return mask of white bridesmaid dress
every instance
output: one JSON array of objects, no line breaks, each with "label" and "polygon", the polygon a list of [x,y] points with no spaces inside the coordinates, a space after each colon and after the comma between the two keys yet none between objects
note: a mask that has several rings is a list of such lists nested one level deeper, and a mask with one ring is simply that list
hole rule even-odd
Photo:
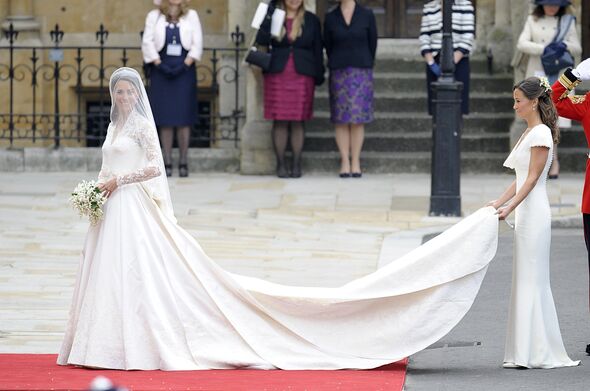
[{"label": "white bridesmaid dress", "polygon": [[528,177],[531,148],[540,146],[549,148],[549,155],[542,173],[534,188],[515,210],[514,252],[512,286],[504,361],[504,367],[553,368],[579,365],[579,361],[572,361],[568,356],[563,344],[557,315],[550,284],[551,212],[546,187],[546,178],[551,164],[553,149],[551,130],[543,123],[531,129],[528,134],[524,135],[504,162],[504,166],[515,170],[517,192]]}]

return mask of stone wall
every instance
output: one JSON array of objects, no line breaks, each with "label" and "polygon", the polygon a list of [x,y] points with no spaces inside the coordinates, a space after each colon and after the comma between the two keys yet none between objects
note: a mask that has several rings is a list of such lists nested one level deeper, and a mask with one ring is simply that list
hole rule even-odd
[{"label": "stone wall", "polygon": [[[152,0],[64,0],[60,1],[34,0],[0,0],[0,22],[5,30],[11,22],[19,33],[15,45],[22,46],[53,45],[49,33],[57,23],[64,34],[61,46],[98,46],[96,34],[101,22],[109,33],[105,46],[127,46],[141,48],[140,33],[143,29],[146,15],[154,6]],[[227,0],[192,0],[189,5],[199,13],[204,35],[204,45],[208,47],[234,47],[228,35],[229,25],[228,21],[229,9]],[[19,79],[14,82],[14,113],[31,113],[33,104],[30,72],[23,67],[31,65],[32,50],[15,51],[14,64],[21,64]],[[64,69],[64,80],[60,82],[60,111],[64,113],[77,113],[78,95],[75,89],[76,79],[74,70]],[[54,113],[54,82],[39,77],[37,94],[35,101],[36,113]],[[87,99],[97,99],[99,83],[91,79],[97,76],[88,71],[82,79],[83,91],[81,105],[84,112]],[[219,113],[224,114],[233,111],[234,88],[220,81]],[[38,51],[37,67],[46,67],[50,75],[53,64],[47,51]],[[9,108],[9,82],[0,82],[0,107]],[[141,51],[127,51],[128,66],[141,68],[142,62]],[[99,64],[99,51],[87,50],[82,52],[83,64]],[[105,64],[112,64],[117,66],[121,64],[122,51],[106,51]],[[14,142],[13,147],[53,145],[52,141],[37,141],[33,144],[30,140]],[[64,52],[64,63],[75,64],[76,51]],[[206,88],[211,85],[212,78],[204,72],[198,86]],[[51,124],[47,123],[38,129],[41,136],[50,134]],[[210,55],[205,53],[201,65],[211,67]],[[223,57],[218,65],[233,65],[233,59]],[[82,144],[74,141],[64,141],[63,146],[78,146]],[[9,44],[2,34],[0,46],[5,47]],[[8,63],[7,52],[2,52],[2,63]],[[9,145],[9,141],[0,141],[0,147]],[[245,105],[241,96],[241,106]]]}]

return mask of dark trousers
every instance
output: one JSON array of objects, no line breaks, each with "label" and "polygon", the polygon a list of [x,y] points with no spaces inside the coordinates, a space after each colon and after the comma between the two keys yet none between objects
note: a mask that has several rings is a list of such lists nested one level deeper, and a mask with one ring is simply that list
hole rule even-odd
[{"label": "dark trousers", "polygon": [[[584,234],[585,242],[588,254],[588,259],[589,271],[590,273],[590,214],[585,214],[584,212],[583,216],[583,220]],[[590,274],[589,276],[589,295],[590,293]],[[589,304],[590,302],[590,295],[589,297]]]},{"label": "dark trousers", "polygon": [[[462,114],[469,114],[469,95],[470,73],[470,68],[469,57],[463,57],[455,66],[455,70],[454,75],[456,80],[463,83],[462,98]],[[434,109],[432,102],[433,96],[433,92],[430,84],[438,79],[426,64],[427,87],[428,99],[428,113],[432,116]],[[440,54],[433,58],[440,66]]]}]

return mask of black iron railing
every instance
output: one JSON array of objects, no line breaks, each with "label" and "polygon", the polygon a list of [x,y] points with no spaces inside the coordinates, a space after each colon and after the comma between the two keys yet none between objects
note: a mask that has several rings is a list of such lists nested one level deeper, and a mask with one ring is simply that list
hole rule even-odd
[{"label": "black iron railing", "polygon": [[[143,73],[147,88],[149,88],[149,66],[143,64],[140,46],[106,46],[108,32],[102,23],[96,33],[97,46],[69,46],[61,45],[64,35],[57,24],[50,34],[53,46],[17,46],[18,33],[11,24],[3,33],[9,45],[0,47],[0,142],[8,140],[11,147],[18,139],[34,143],[39,141],[58,147],[67,139],[69,145],[100,146],[104,140],[109,119],[110,103],[108,81],[113,71],[122,66],[132,67]],[[241,96],[240,83],[241,74],[240,62],[244,52],[244,35],[236,25],[236,30],[230,34],[234,48],[204,48],[203,59],[196,67],[199,99],[199,119],[191,134],[191,146],[211,146],[221,140],[230,140],[238,145],[238,130],[245,117]]]}]

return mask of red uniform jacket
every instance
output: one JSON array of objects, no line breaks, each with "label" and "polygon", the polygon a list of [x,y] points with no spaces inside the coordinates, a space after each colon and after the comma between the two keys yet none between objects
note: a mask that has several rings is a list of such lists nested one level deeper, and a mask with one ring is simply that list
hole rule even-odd
[{"label": "red uniform jacket", "polygon": [[[574,120],[582,123],[588,146],[590,149],[590,92],[585,95],[568,95],[571,90],[582,81],[575,76],[569,68],[552,87],[553,92],[552,97],[554,103],[560,116]],[[582,213],[586,214],[590,214],[590,159],[586,160],[586,170],[582,201]]]}]

